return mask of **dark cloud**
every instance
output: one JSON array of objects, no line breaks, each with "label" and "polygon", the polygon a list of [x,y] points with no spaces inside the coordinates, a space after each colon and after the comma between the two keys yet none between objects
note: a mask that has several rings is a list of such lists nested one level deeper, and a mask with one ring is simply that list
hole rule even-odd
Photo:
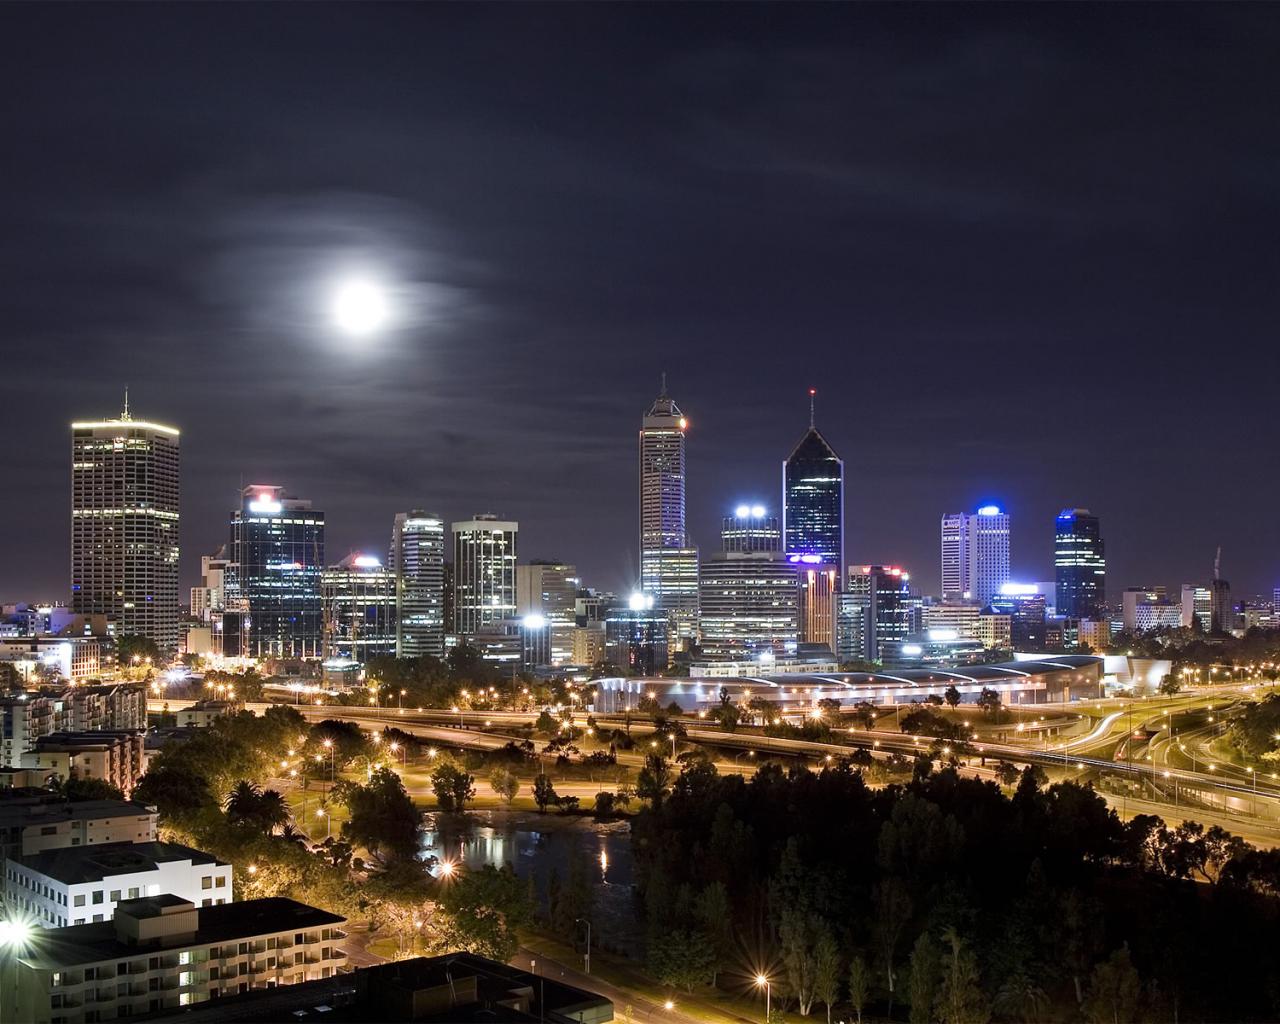
[{"label": "dark cloud", "polygon": [[[819,386],[819,422],[848,462],[849,559],[901,561],[934,586],[938,514],[995,498],[1013,510],[1016,571],[1047,576],[1052,516],[1063,505],[1088,504],[1103,517],[1116,586],[1204,577],[1217,542],[1236,585],[1258,590],[1280,580],[1280,545],[1266,510],[1280,495],[1268,475],[1277,357],[1277,14],[1268,6],[901,5],[11,6],[5,10],[6,182],[0,194],[1,389],[7,487],[0,489],[0,598],[62,596],[66,561],[67,421],[114,411],[127,382],[136,408],[184,428],[184,570],[224,539],[226,513],[242,480],[283,482],[329,511],[333,552],[384,544],[392,513],[414,504],[459,517],[487,508],[522,520],[524,553],[578,560],[591,582],[622,588],[635,570],[635,429],[664,369],[691,419],[691,521],[696,541],[713,549],[720,512],[743,496],[776,502],[780,462],[805,426],[804,388]],[[384,279],[397,297],[394,330],[360,345],[334,335],[324,317],[332,280],[353,271]]]}]

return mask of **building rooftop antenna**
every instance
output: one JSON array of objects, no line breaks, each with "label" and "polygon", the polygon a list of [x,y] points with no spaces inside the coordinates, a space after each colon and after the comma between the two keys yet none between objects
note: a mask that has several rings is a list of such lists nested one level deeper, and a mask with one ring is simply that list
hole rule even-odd
[{"label": "building rooftop antenna", "polygon": [[124,391],[124,400],[122,413],[121,417],[123,421],[130,421],[128,386],[126,383]]},{"label": "building rooftop antenna", "polygon": [[815,429],[815,410],[816,388],[809,388],[810,406],[810,428]]}]

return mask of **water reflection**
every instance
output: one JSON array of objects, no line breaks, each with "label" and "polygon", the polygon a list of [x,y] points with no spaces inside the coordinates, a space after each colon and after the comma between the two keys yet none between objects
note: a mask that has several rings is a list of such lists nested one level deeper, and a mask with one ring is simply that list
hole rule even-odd
[{"label": "water reflection", "polygon": [[521,878],[532,878],[535,895],[545,910],[549,880],[554,871],[562,881],[567,877],[571,860],[576,856],[588,871],[594,894],[593,922],[597,941],[624,952],[636,952],[638,937],[633,911],[632,876],[629,825],[625,822],[602,823],[580,818],[559,818],[500,811],[480,811],[463,816],[428,813],[424,817],[420,857],[437,859],[431,871],[438,875],[446,862],[462,870],[510,864]]}]

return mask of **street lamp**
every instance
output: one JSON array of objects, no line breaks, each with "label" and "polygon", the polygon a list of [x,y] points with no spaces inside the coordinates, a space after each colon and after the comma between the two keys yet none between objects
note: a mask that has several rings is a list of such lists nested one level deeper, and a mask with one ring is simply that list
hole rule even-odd
[{"label": "street lamp", "polygon": [[765,1022],[768,1024],[771,1016],[771,981],[765,974],[759,973],[756,977],[755,981],[757,988],[763,988],[766,992],[766,1011]]},{"label": "street lamp", "polygon": [[[0,967],[4,968],[0,976],[0,1021],[17,1021],[19,1018],[17,1010],[17,985],[16,958],[26,950],[37,931],[36,927],[26,920],[15,918],[0,919]],[[13,994],[13,1014],[6,1013],[9,993]]]},{"label": "street lamp", "polygon": [[316,812],[316,817],[324,817],[326,820],[326,838],[331,838],[331,814],[324,808],[318,808]]},{"label": "street lamp", "polygon": [[592,923],[589,919],[581,918],[576,918],[574,923],[585,923],[587,931],[586,946],[586,951],[584,957],[585,973],[590,975],[590,959]]}]

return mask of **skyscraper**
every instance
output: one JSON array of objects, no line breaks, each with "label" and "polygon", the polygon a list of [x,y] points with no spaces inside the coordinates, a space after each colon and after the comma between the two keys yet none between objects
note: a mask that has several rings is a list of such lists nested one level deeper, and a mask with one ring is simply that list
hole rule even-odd
[{"label": "skyscraper", "polygon": [[372,656],[395,654],[397,646],[397,576],[374,556],[353,553],[339,563],[324,570],[321,579],[324,654],[325,658],[342,658],[364,663]]},{"label": "skyscraper", "polygon": [[399,657],[443,656],[445,623],[444,612],[445,595],[444,576],[445,535],[442,516],[421,510],[395,515],[387,566],[395,575],[398,611],[396,652]]},{"label": "skyscraper", "polygon": [[639,436],[640,591],[654,598],[655,606],[671,617],[673,648],[687,647],[698,629],[698,551],[690,544],[686,528],[686,488],[685,437],[689,422],[666,391],[665,373],[661,392],[643,418]]},{"label": "skyscraper", "polygon": [[320,658],[323,650],[323,622],[320,583],[324,562],[324,513],[313,509],[310,501],[289,496],[281,486],[253,485],[243,489],[241,507],[232,513],[227,567],[224,574],[224,609],[222,631],[222,652],[227,655],[260,658]]},{"label": "skyscraper", "polygon": [[941,522],[941,549],[942,595],[944,600],[973,599],[985,607],[1009,580],[1010,567],[1010,518],[995,504],[980,507],[975,514],[955,513],[943,515]]},{"label": "skyscraper", "polygon": [[881,661],[883,645],[900,643],[913,629],[909,575],[897,566],[849,566],[847,593],[839,599],[838,618],[849,619],[862,612],[861,629],[848,625],[841,625],[841,631],[847,630],[849,637],[861,636],[861,650],[838,640],[838,656],[841,661],[865,660]]},{"label": "skyscraper", "polygon": [[117,635],[139,635],[154,640],[166,654],[178,651],[179,430],[168,426],[131,418],[126,397],[125,407],[119,419],[72,423],[71,605],[73,614],[105,615],[116,624]]},{"label": "skyscraper", "polygon": [[818,555],[821,562],[843,571],[843,462],[815,425],[814,408],[815,389],[810,389],[810,427],[783,464],[783,512],[784,550],[787,555]]},{"label": "skyscraper", "polygon": [[548,660],[541,664],[563,665],[572,663],[576,604],[580,582],[575,566],[557,562],[535,560],[529,564],[517,566],[517,615],[529,629],[530,619],[535,624],[541,619],[546,628],[549,645]]},{"label": "skyscraper", "polygon": [[741,507],[738,515],[725,518],[722,533],[722,552],[705,560],[700,567],[699,597],[702,655],[711,659],[746,661],[767,652],[778,656],[797,643],[799,627],[799,586],[797,566],[781,552],[776,519],[766,516],[764,508]]},{"label": "skyscraper", "polygon": [[1055,519],[1055,609],[1058,616],[1075,619],[1094,619],[1100,617],[1105,607],[1105,580],[1106,566],[1103,541],[1098,518],[1085,508],[1064,509]]},{"label": "skyscraper", "polygon": [[472,520],[452,523],[454,549],[453,572],[453,631],[463,636],[489,630],[501,630],[503,621],[514,618],[517,610],[516,574],[518,522],[502,521],[492,514],[477,514]]}]

